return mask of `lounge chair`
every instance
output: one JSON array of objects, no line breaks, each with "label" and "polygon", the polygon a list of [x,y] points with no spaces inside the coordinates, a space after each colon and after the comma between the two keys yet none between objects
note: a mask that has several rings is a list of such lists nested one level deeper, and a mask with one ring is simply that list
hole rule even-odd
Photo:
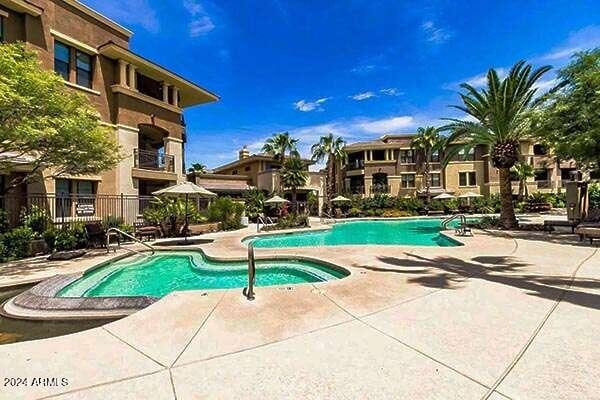
[{"label": "lounge chair", "polygon": [[134,232],[134,236],[140,240],[144,240],[144,238],[148,240],[152,239],[156,240],[160,235],[160,229],[157,227],[152,225],[148,225],[144,223],[135,223],[134,226],[135,231]]},{"label": "lounge chair", "polygon": [[85,230],[88,242],[88,244],[94,247],[104,247],[106,244],[106,232],[100,223],[89,223],[85,225]]},{"label": "lounge chair", "polygon": [[594,209],[590,210],[588,215],[584,221],[579,220],[581,219],[563,220],[544,220],[544,230],[550,232],[556,227],[570,227],[572,233],[576,233],[576,228],[585,226],[586,224],[590,224],[594,225],[600,222],[600,210]]}]

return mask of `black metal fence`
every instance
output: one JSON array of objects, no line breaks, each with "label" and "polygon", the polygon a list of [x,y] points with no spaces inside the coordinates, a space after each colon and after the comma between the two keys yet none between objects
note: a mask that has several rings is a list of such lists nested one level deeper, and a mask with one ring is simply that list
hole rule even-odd
[{"label": "black metal fence", "polygon": [[26,216],[47,216],[48,222],[58,227],[65,227],[77,223],[101,222],[110,217],[119,218],[125,225],[143,221],[143,213],[152,203],[154,196],[122,195],[106,195],[100,194],[94,195],[30,194],[19,195],[12,194],[0,196],[0,208],[7,213],[9,223],[12,227],[20,225]]}]

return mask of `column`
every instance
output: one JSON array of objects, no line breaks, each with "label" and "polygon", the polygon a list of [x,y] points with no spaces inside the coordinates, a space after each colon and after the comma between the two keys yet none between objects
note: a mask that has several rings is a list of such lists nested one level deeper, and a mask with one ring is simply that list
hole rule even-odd
[{"label": "column", "polygon": [[137,91],[136,72],[136,67],[131,64],[129,64],[129,85],[131,90],[136,91]]},{"label": "column", "polygon": [[127,67],[128,63],[121,59],[118,60],[119,66],[119,83],[121,86],[128,87],[127,80]]},{"label": "column", "polygon": [[172,105],[176,106],[174,107],[179,107],[179,103],[178,105],[179,100],[178,95],[179,95],[179,91],[177,87],[173,86],[173,101]]},{"label": "column", "polygon": [[162,82],[163,100],[166,103],[170,102],[169,101],[169,95],[168,97],[169,91],[169,86],[166,82]]}]

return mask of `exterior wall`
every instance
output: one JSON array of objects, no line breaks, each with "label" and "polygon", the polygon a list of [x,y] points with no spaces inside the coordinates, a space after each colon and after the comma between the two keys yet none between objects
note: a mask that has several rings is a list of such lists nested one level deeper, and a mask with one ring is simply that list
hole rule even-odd
[{"label": "exterior wall", "polygon": [[[120,86],[120,66],[117,61],[99,54],[96,49],[110,41],[124,49],[129,49],[129,37],[111,25],[103,22],[63,0],[28,0],[29,3],[39,7],[43,11],[39,17],[17,12],[0,5],[0,10],[9,15],[5,20],[6,41],[10,42],[21,41],[26,42],[27,46],[37,52],[42,66],[49,70],[54,70],[54,48],[56,40],[92,55],[92,73],[93,79],[91,89],[75,85],[75,51],[71,51],[71,70],[67,87],[88,97],[91,103],[99,113],[103,122],[115,129],[114,133],[122,149],[123,159],[113,171],[106,171],[94,179],[98,181],[97,194],[138,194],[138,178],[156,179],[168,182],[185,181],[185,173],[183,163],[184,128],[181,122],[181,109],[175,105],[165,103],[138,93],[135,87],[129,90],[130,95],[121,92],[115,93],[114,86]],[[150,124],[164,129],[167,133],[165,144],[165,153],[175,157],[175,178],[172,173],[156,171],[133,171],[133,152],[138,146],[138,128],[139,124]],[[53,179],[46,179],[37,186],[32,186],[31,190],[42,191],[50,193],[55,191]]]},{"label": "exterior wall", "polygon": [[[450,162],[444,171],[445,190],[458,194],[464,193],[469,191],[481,194],[484,194],[482,189],[485,183],[485,174],[484,161],[473,161],[469,162]],[[471,172],[473,171],[476,173],[476,185],[472,186],[459,186],[459,172]]]}]

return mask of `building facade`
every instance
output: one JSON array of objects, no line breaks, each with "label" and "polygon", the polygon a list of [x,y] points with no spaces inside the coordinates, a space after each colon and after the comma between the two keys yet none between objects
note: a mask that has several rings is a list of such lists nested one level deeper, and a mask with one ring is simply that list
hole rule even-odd
[{"label": "building facade", "polygon": [[[240,197],[249,190],[255,188],[269,194],[280,191],[279,169],[282,167],[281,162],[271,155],[262,153],[256,154],[251,154],[246,146],[239,151],[237,160],[215,168],[209,173],[189,173],[187,179],[220,195],[230,195]],[[318,198],[319,210],[321,210],[326,188],[326,174],[322,172],[315,172],[309,171],[309,177],[304,187],[298,189],[298,200],[302,202],[307,200],[308,193],[312,192]],[[313,162],[309,160],[304,160],[307,172]],[[288,193],[284,189],[284,194]]]},{"label": "building facade", "polygon": [[[383,193],[395,196],[406,196],[425,195],[425,184],[423,172],[424,166],[424,155],[412,149],[410,144],[415,134],[393,135],[389,134],[373,141],[350,144],[345,147],[348,157],[348,161],[342,172],[346,192],[368,196],[378,193]],[[445,167],[442,166],[443,151],[432,153],[430,161],[430,191],[433,196],[445,192],[458,195],[468,192],[473,192],[483,195],[499,193],[499,179],[498,170],[492,166],[486,146],[478,146],[467,152],[461,151],[449,161]],[[575,169],[573,161],[559,161],[548,153],[542,145],[527,140],[520,143],[521,160],[534,166],[535,176],[527,181],[528,192],[557,192],[571,176]],[[512,184],[514,194],[518,191],[519,182],[515,179]]]},{"label": "building facade", "polygon": [[[218,100],[216,95],[194,83],[138,55],[128,47],[132,32],[128,30],[76,0],[0,0],[0,40],[4,42],[24,42],[28,48],[36,51],[43,67],[54,71],[62,77],[66,86],[72,90],[87,96],[100,115],[103,124],[108,126],[120,145],[123,159],[116,168],[94,176],[62,176],[58,179],[49,179],[50,171],[43,171],[44,178],[23,188],[16,188],[21,193],[49,193],[58,195],[149,195],[154,191],[185,180],[184,156],[186,140],[183,112],[185,108]],[[12,172],[27,171],[27,158]],[[9,180],[10,176],[5,176],[0,184]]]}]

